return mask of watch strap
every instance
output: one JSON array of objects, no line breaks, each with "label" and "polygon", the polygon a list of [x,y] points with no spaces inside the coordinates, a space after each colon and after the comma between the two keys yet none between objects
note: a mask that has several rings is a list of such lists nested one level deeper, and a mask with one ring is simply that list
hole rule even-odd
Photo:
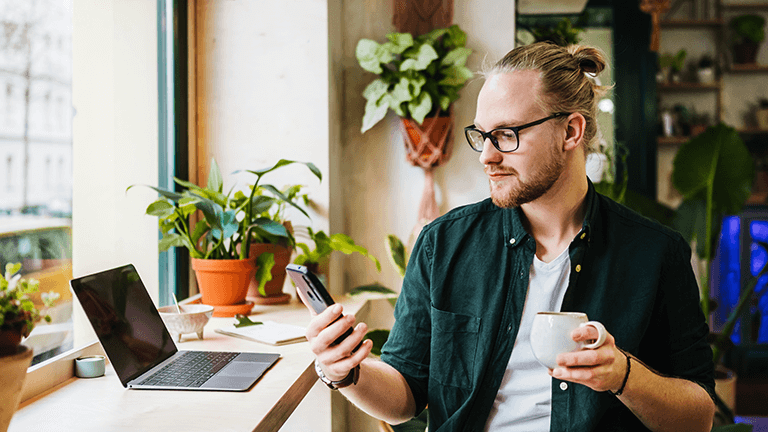
[{"label": "watch strap", "polygon": [[333,381],[325,376],[317,360],[315,360],[315,370],[320,380],[330,388],[330,389],[335,390],[357,384],[359,378],[360,372],[360,367],[359,365],[352,369],[346,377],[341,380],[337,381]]}]

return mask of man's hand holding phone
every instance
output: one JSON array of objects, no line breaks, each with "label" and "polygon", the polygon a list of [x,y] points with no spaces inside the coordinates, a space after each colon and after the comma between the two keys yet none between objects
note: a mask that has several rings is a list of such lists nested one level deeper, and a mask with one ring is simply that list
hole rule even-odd
[{"label": "man's hand holding phone", "polygon": [[[310,344],[310,348],[315,355],[326,377],[333,381],[339,381],[343,379],[369,355],[372,348],[372,342],[368,340],[363,340],[368,329],[366,323],[359,323],[355,325],[356,319],[351,315],[343,316],[343,306],[335,304],[316,315],[310,307],[310,312],[315,315],[308,326],[305,334]],[[353,327],[355,329],[339,342],[334,343]],[[302,297],[303,302],[307,305],[307,301]]]}]

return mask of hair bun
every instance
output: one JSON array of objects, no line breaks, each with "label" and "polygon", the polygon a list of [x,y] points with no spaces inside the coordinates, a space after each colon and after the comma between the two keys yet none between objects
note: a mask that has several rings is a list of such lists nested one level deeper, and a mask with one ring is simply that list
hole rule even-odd
[{"label": "hair bun", "polygon": [[573,45],[567,48],[568,50],[577,62],[579,68],[584,72],[591,74],[596,75],[603,71],[606,66],[606,62],[604,54],[597,49],[589,47]]}]

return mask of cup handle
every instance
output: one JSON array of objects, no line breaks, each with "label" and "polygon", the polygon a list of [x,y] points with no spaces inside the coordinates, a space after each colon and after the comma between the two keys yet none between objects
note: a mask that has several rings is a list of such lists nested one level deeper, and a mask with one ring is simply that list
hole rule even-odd
[{"label": "cup handle", "polygon": [[598,348],[603,345],[606,339],[607,333],[605,328],[600,322],[596,321],[590,321],[585,323],[580,324],[580,327],[593,326],[598,332],[598,339],[594,342],[590,344],[586,344],[582,347],[585,349],[594,349]]}]

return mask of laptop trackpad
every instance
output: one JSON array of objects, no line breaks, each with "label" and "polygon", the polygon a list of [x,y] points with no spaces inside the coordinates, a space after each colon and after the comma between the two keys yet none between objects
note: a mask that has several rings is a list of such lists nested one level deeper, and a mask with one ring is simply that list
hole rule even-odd
[{"label": "laptop trackpad", "polygon": [[271,364],[266,362],[249,362],[233,361],[223,368],[216,376],[257,377],[261,375]]}]

